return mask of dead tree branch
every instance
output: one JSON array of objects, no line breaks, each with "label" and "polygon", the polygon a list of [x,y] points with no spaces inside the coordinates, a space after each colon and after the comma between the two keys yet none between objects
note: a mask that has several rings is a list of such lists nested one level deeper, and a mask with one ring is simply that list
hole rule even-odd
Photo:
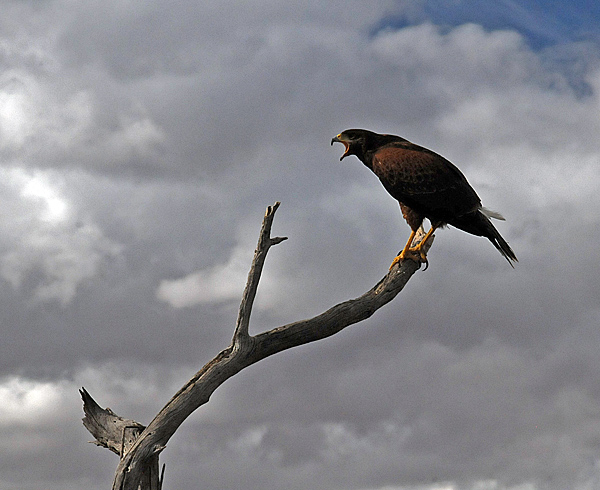
[{"label": "dead tree branch", "polygon": [[287,239],[287,237],[270,237],[272,224],[276,210],[277,210],[281,202],[276,202],[273,206],[269,206],[266,211],[260,233],[257,247],[255,251],[254,257],[243,294],[233,339],[233,344],[247,340],[250,316],[252,308],[266,256],[271,246],[278,244]]},{"label": "dead tree branch", "polygon": [[[145,490],[151,486],[140,486],[149,466],[157,466],[158,456],[178,428],[189,415],[208,401],[213,392],[226,380],[248,366],[279,352],[334,335],[346,327],[366,319],[396,296],[404,287],[412,275],[420,268],[420,264],[410,260],[405,260],[395,266],[371,289],[358,298],[343,302],[312,318],[281,326],[254,336],[249,336],[248,329],[251,311],[265,259],[270,247],[284,241],[286,237],[270,237],[274,215],[280,203],[267,207],[254,257],[240,306],[232,343],[199,371],[180,389],[145,428],[135,422],[122,419],[109,410],[103,411],[83,389],[82,394],[86,416],[83,423],[96,438],[98,444],[106,447],[122,455],[113,484],[113,490]],[[136,424],[141,433],[128,449],[121,444],[125,427]],[[415,239],[415,245],[424,237],[421,233]],[[111,417],[118,419],[117,423]]]}]

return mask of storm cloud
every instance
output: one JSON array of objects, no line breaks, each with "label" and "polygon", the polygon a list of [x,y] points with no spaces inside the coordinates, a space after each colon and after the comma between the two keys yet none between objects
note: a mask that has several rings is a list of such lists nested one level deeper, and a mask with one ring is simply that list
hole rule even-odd
[{"label": "storm cloud", "polygon": [[437,231],[427,272],[417,272],[401,295],[371,318],[331,338],[266,359],[230,380],[181,427],[161,457],[167,465],[165,488],[325,489],[585,490],[600,482],[600,323],[598,259],[600,236],[600,37],[584,30],[571,37],[557,18],[533,29],[535,13],[514,1],[501,19],[497,10],[468,14],[459,5],[446,23],[432,11],[436,2],[225,1],[131,2],[111,0],[74,3],[59,1],[7,1],[0,24],[0,423],[0,490],[101,489],[109,486],[118,459],[111,453],[88,443],[77,389],[84,385],[99,403],[145,424],[195,371],[228,345],[265,207],[281,200],[272,233],[290,237],[269,253],[251,324],[254,333],[320,313],[333,304],[362,294],[381,278],[410,232],[395,202],[356,158],[339,163],[340,148],[328,146],[332,136],[352,126],[397,134],[440,153],[460,167],[487,206],[507,217],[497,227],[520,258],[514,271],[488,242],[451,228]]}]

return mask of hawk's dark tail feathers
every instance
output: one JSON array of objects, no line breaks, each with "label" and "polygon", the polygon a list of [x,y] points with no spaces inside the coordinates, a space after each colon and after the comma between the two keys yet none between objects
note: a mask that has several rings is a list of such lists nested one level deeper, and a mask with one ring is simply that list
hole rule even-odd
[{"label": "hawk's dark tail feathers", "polygon": [[510,265],[514,268],[513,262],[518,262],[516,255],[509,245],[500,234],[491,222],[489,218],[482,211],[478,210],[477,211],[464,215],[449,223],[456,227],[474,235],[486,237],[506,259]]},{"label": "hawk's dark tail feathers", "polygon": [[510,265],[514,268],[513,262],[519,262],[514,252],[509,245],[503,238],[497,230],[489,220],[487,217],[491,233],[485,235],[500,252],[506,259]]}]

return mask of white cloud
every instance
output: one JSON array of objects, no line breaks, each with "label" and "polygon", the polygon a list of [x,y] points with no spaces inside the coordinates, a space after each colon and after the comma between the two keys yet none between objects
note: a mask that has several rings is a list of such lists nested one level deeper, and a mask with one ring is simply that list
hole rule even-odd
[{"label": "white cloud", "polygon": [[248,256],[249,248],[241,245],[234,248],[228,261],[224,264],[215,266],[208,269],[194,272],[180,279],[161,281],[156,293],[157,298],[168,303],[175,308],[189,307],[199,304],[240,298],[244,287],[250,265],[250,260]]},{"label": "white cloud", "polygon": [[3,71],[0,77],[0,148],[14,152],[19,151],[19,158],[30,158],[38,153],[41,148],[69,150],[80,144],[92,121],[92,103],[89,93],[82,91],[69,94],[63,100],[53,92],[49,83],[19,68]]},{"label": "white cloud", "polygon": [[116,256],[121,250],[120,246],[104,236],[98,225],[80,222],[77,211],[59,191],[59,180],[54,175],[40,171],[34,172],[14,168],[3,170],[4,191],[1,197],[3,211],[0,215],[0,228],[4,235],[0,252],[0,276],[18,290],[30,279],[34,281],[33,300],[42,302],[57,301],[64,306],[72,300],[82,282],[94,276],[105,258]]},{"label": "white cloud", "polygon": [[64,407],[64,386],[53,382],[40,382],[19,377],[10,377],[0,381],[0,398],[2,402],[0,409],[0,428],[15,425],[41,425],[49,423],[54,419],[58,419],[62,417],[61,411]]},{"label": "white cloud", "polygon": [[263,425],[263,426],[254,427],[247,430],[234,440],[229,442],[229,445],[233,450],[242,454],[256,454],[259,449],[267,431],[267,427]]},{"label": "white cloud", "polygon": [[72,79],[65,83],[65,74],[60,72],[60,65],[47,46],[40,42],[35,51],[36,70],[32,71],[26,69],[33,47],[23,52],[21,44],[4,41],[2,45],[12,67],[3,70],[0,74],[0,149],[5,157],[3,162],[16,166],[49,167],[82,166],[88,169],[95,166],[118,167],[132,159],[147,160],[147,166],[155,154],[165,142],[165,134],[134,99],[116,109],[115,113],[107,113],[100,92],[91,90],[89,83],[81,83]]},{"label": "white cloud", "polygon": [[108,136],[106,146],[113,158],[120,157],[122,160],[129,152],[132,156],[149,157],[155,148],[164,141],[165,137],[161,130],[147,117],[120,116],[120,129]]}]

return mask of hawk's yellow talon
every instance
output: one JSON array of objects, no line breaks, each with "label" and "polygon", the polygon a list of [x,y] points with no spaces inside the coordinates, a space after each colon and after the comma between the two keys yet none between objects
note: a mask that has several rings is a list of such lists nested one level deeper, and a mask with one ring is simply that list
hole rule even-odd
[{"label": "hawk's yellow talon", "polygon": [[397,264],[402,261],[408,259],[412,260],[419,263],[424,263],[428,264],[427,256],[426,256],[425,252],[420,249],[420,247],[416,247],[410,248],[404,250],[395,258],[390,266],[390,270]]}]

